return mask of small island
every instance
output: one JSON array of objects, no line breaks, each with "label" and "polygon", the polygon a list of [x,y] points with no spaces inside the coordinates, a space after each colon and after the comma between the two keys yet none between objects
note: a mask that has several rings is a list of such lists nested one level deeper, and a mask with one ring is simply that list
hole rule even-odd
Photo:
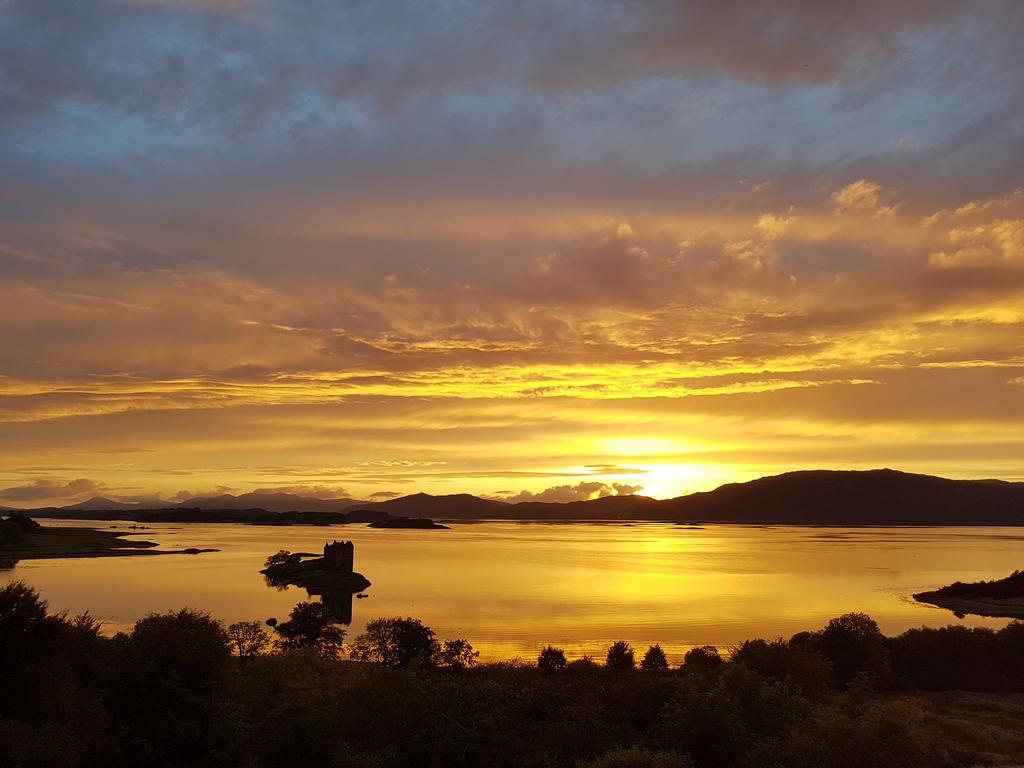
[{"label": "small island", "polygon": [[322,558],[308,552],[291,553],[283,550],[267,559],[265,568],[261,571],[272,585],[279,586],[289,584],[303,587],[311,594],[324,594],[344,592],[351,594],[358,593],[372,585],[362,574],[353,571],[354,555],[354,544],[350,541],[334,542],[325,545]]},{"label": "small island", "polygon": [[44,527],[28,516],[13,512],[5,518],[0,518],[0,563],[12,568],[19,560],[32,559],[68,558],[171,554],[195,554],[217,550],[191,548],[179,551],[158,550],[156,542],[127,540],[122,538],[133,531],[110,531],[78,527]]},{"label": "small island", "polygon": [[449,526],[439,524],[428,518],[415,518],[395,517],[369,523],[368,527],[375,528],[398,529],[421,529],[448,530]]},{"label": "small island", "polygon": [[915,600],[951,610],[959,617],[969,614],[992,617],[1011,618],[1024,618],[1024,571],[1016,571],[1004,579],[971,583],[956,582],[936,590],[918,593],[913,596]]}]

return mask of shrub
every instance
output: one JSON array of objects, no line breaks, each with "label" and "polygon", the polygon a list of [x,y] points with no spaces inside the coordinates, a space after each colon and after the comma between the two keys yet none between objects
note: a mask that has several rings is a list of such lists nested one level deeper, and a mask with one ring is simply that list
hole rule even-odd
[{"label": "shrub", "polygon": [[1010,690],[1019,691],[1024,690],[1024,622],[1016,620],[997,632],[997,639],[1000,651],[999,655],[1003,662],[1003,673],[1007,686]]},{"label": "shrub", "polygon": [[579,768],[692,768],[693,764],[689,758],[677,753],[660,751],[656,752],[649,751],[636,747],[613,749],[593,760],[579,763]]},{"label": "shrub", "polygon": [[759,766],[784,766],[788,768],[865,768],[931,768],[948,763],[922,727],[922,712],[915,704],[904,702],[871,703],[859,713],[830,709],[820,710],[780,736],[763,740],[749,753],[748,764]]},{"label": "shrub", "polygon": [[807,702],[794,694],[788,685],[777,681],[771,681],[744,667],[728,665],[720,676],[695,675],[686,677],[684,683],[662,710],[660,728],[665,743],[680,752],[691,754],[698,766],[734,766],[742,763],[745,754],[757,739],[776,736],[805,716],[808,710]]},{"label": "shrub", "polygon": [[936,629],[924,628],[912,629],[888,642],[891,653],[891,674],[889,682],[898,687],[932,690],[1006,690],[1013,677],[1006,674],[1012,670],[1011,654],[1002,655],[998,635],[991,630],[958,626]]},{"label": "shrub", "polygon": [[831,663],[818,653],[805,647],[791,645],[780,639],[770,642],[760,639],[745,641],[730,658],[732,662],[744,665],[768,678],[790,682],[805,696],[812,698],[819,698],[825,694],[831,681]]},{"label": "shrub", "polygon": [[9,646],[28,634],[32,628],[44,621],[47,616],[47,604],[40,597],[37,591],[22,581],[15,581],[0,589],[0,650],[7,651]]},{"label": "shrub", "polygon": [[25,538],[25,534],[21,527],[7,520],[0,520],[0,544],[6,544],[10,545],[19,542]]}]

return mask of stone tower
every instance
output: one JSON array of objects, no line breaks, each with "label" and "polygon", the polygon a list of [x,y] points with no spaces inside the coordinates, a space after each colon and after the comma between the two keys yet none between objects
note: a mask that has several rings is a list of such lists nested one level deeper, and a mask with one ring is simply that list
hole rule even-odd
[{"label": "stone tower", "polygon": [[329,569],[352,573],[354,565],[354,544],[350,541],[335,542],[325,545],[323,557],[326,564]]}]

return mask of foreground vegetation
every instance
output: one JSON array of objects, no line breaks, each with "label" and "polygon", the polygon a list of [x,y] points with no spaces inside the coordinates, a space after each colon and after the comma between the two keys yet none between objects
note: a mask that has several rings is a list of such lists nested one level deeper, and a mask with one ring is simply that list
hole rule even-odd
[{"label": "foreground vegetation", "polygon": [[612,645],[601,663],[587,658],[568,661],[560,648],[544,648],[536,661],[480,665],[470,644],[462,639],[442,641],[416,619],[377,619],[350,642],[319,603],[299,603],[285,622],[239,622],[226,627],[204,613],[189,610],[146,616],[129,632],[105,639],[92,617],[52,614],[34,590],[19,582],[0,590],[0,661],[3,665],[0,705],[0,750],[4,766],[469,766],[516,766],[600,768],[858,767],[889,768],[1015,764],[1024,758],[1024,623],[1014,622],[1001,631],[962,628],[918,629],[887,639],[868,616],[847,613],[816,632],[801,633],[788,640],[748,640],[724,659],[715,648],[691,648],[680,668],[671,668],[658,645],[638,653],[625,640]]}]

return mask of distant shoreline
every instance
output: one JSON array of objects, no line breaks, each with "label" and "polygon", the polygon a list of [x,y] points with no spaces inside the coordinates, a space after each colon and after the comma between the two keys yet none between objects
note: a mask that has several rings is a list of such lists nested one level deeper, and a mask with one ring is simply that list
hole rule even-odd
[{"label": "distant shoreline", "polygon": [[[114,531],[83,527],[44,527],[37,524],[31,526],[25,525],[18,537],[0,540],[0,563],[8,564],[12,567],[22,560],[50,559],[182,554],[195,554],[217,551],[213,549],[188,548],[181,550],[159,550],[157,542],[128,540],[122,538],[134,532],[128,531]],[[10,522],[15,516],[5,519],[0,516],[0,524],[14,525]]]},{"label": "distant shoreline", "polygon": [[497,520],[548,522],[655,522],[694,525],[724,524],[751,525],[917,527],[921,526],[1024,526],[1024,483],[989,480],[959,480],[880,469],[864,471],[815,470],[791,472],[741,483],[726,484],[714,490],[665,499],[626,494],[571,501],[524,501],[515,503],[463,494],[434,495],[418,493],[378,502],[296,496],[288,494],[248,494],[191,499],[180,505],[142,509],[100,497],[73,506],[20,510],[39,518],[103,519],[142,522],[207,522],[270,525],[329,525],[382,522],[413,518],[447,522]]},{"label": "distant shoreline", "polygon": [[[463,517],[455,518],[435,517],[432,522],[447,525],[470,525],[486,523],[514,523],[552,525],[573,524],[590,524],[616,526],[627,524],[654,524],[674,526],[682,530],[694,530],[707,526],[725,525],[751,527],[854,528],[882,529],[895,528],[943,528],[1024,527],[1024,521],[984,520],[949,522],[867,522],[852,520],[770,520],[723,519],[675,521],[656,518],[601,518],[573,517],[559,518],[537,517]],[[17,511],[34,518],[75,522],[143,523],[150,524],[224,524],[274,527],[303,526],[337,526],[358,525],[378,529],[407,530],[428,529],[395,525],[372,525],[369,521],[344,519],[344,513],[339,513],[339,520],[305,520],[290,518],[291,514],[301,515],[314,513],[273,513],[259,510],[269,517],[246,519],[238,516],[232,509],[222,515],[218,510],[202,511],[200,516],[184,518],[174,509],[166,517],[159,514],[167,510],[138,510],[128,514],[122,510],[90,511],[72,515],[59,511],[25,509]],[[271,514],[280,519],[270,519]],[[316,513],[319,518],[324,513]]]}]

